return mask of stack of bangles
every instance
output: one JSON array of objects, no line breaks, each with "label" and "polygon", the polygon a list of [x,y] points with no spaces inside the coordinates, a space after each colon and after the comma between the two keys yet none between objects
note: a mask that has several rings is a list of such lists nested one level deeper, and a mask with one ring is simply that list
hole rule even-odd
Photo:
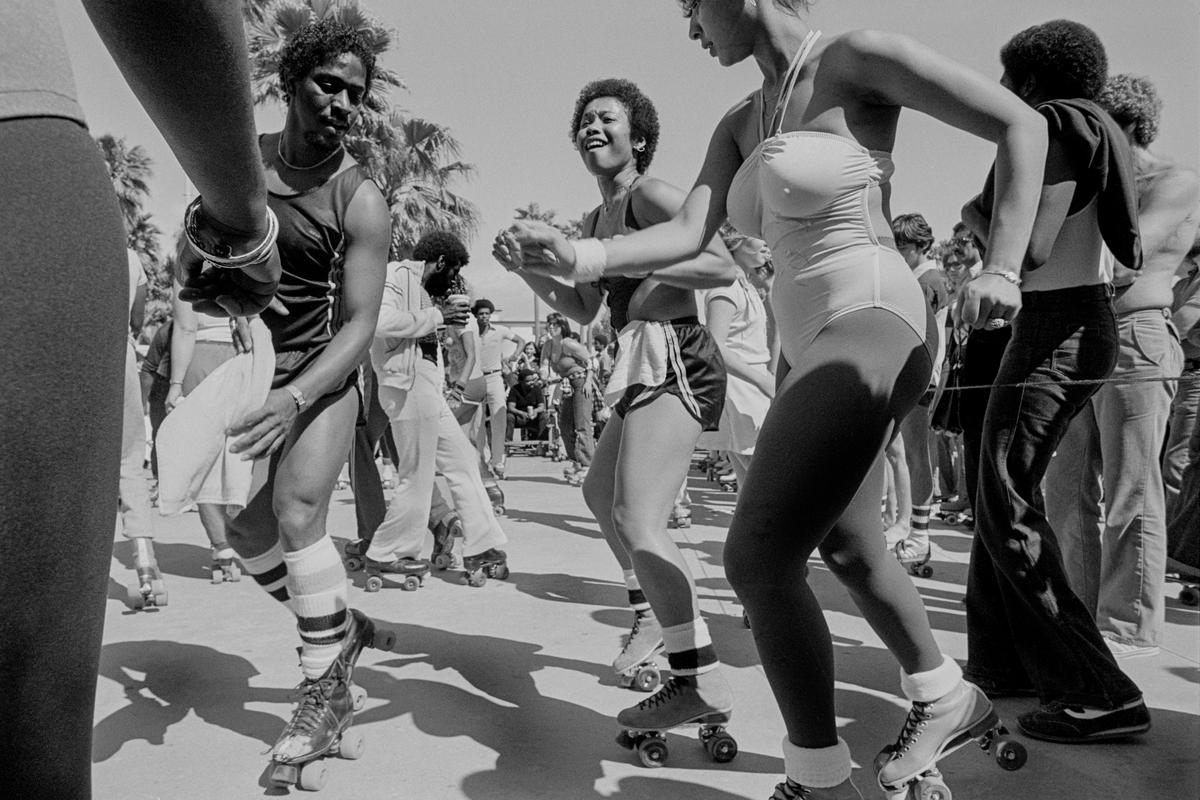
[{"label": "stack of bangles", "polygon": [[[265,263],[269,258],[277,238],[279,227],[277,217],[271,209],[267,206],[267,232],[263,240],[249,251],[240,255],[233,255],[228,244],[220,243],[200,243],[201,197],[197,197],[188,206],[185,212],[184,229],[189,245],[196,254],[214,267],[229,269],[242,269]],[[206,248],[212,248],[216,253]]]}]

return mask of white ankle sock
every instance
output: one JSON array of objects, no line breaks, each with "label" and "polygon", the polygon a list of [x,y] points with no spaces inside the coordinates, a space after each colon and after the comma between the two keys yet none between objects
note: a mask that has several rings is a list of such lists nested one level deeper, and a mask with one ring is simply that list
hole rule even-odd
[{"label": "white ankle sock", "polygon": [[909,674],[901,670],[901,688],[904,696],[912,702],[933,702],[945,696],[955,689],[962,681],[962,670],[955,661],[943,655],[943,662],[941,666],[925,672]]},{"label": "white ankle sock", "polygon": [[805,748],[793,745],[785,735],[782,745],[786,776],[805,787],[812,788],[829,788],[839,785],[850,778],[852,770],[851,756],[847,743],[839,737],[836,745],[823,748]]}]

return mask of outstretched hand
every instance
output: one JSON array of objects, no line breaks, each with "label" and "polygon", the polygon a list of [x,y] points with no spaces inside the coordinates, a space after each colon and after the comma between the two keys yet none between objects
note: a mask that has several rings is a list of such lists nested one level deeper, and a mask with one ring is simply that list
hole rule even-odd
[{"label": "outstretched hand", "polygon": [[519,221],[497,235],[493,245],[493,256],[509,271],[527,270],[556,277],[564,277],[570,273],[575,264],[574,248],[561,231],[548,224],[540,222]]}]

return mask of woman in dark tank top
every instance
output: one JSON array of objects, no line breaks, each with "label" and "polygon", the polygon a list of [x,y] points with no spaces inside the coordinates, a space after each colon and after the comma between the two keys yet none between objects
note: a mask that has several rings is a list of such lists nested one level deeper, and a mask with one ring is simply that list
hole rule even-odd
[{"label": "woman in dark tank top", "polygon": [[[627,643],[612,666],[627,687],[658,650],[666,649],[673,674],[659,694],[617,715],[627,729],[663,729],[701,719],[722,725],[732,708],[732,697],[698,609],[694,582],[666,527],[676,494],[686,476],[695,442],[702,430],[716,430],[724,398],[725,374],[719,351],[696,315],[695,290],[732,284],[736,271],[723,245],[714,240],[701,255],[642,276],[614,276],[592,283],[569,284],[534,272],[516,272],[556,310],[584,325],[594,320],[603,301],[610,306],[613,328],[620,334],[617,362],[605,396],[616,412],[606,424],[583,488],[586,500],[623,571],[635,618]],[[631,82],[613,79],[586,85],[576,103],[571,129],[573,142],[589,172],[596,176],[603,202],[586,217],[583,231],[590,236],[615,237],[668,219],[678,208],[684,195],[679,189],[645,175],[658,139],[658,122],[652,103]]]}]

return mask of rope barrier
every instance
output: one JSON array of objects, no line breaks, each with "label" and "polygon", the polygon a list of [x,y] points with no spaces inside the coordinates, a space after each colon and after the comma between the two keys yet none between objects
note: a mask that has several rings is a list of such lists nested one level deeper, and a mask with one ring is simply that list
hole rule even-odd
[{"label": "rope barrier", "polygon": [[1047,386],[1079,386],[1111,384],[1116,385],[1130,385],[1144,383],[1168,383],[1173,382],[1200,383],[1200,372],[1193,374],[1188,374],[1171,377],[1140,377],[1089,379],[1054,381],[1035,381],[1015,383],[995,384],[985,384],[961,386],[947,386],[940,389],[943,393],[947,392],[1002,388],[1025,388]]}]

